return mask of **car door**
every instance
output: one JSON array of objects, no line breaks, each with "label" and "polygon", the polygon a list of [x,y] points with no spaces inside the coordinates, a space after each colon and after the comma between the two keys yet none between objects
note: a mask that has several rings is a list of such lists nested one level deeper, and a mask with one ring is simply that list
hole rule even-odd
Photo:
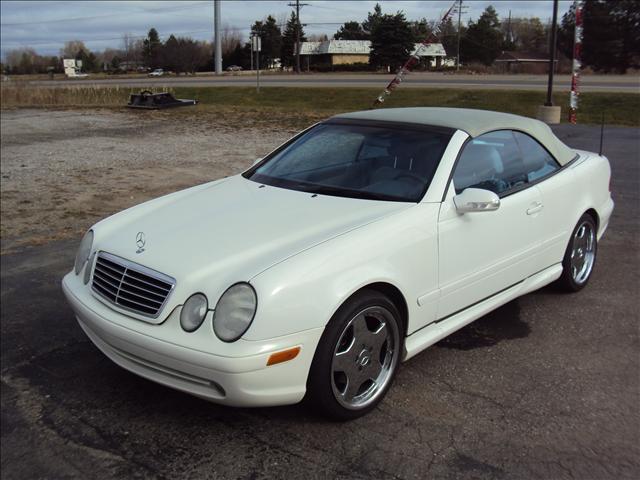
[{"label": "car door", "polygon": [[[539,243],[537,236],[539,214],[542,209],[541,195],[538,187],[529,184],[519,148],[512,131],[502,130],[485,134],[467,142],[460,155],[439,214],[438,234],[439,242],[439,274],[440,296],[437,315],[439,319],[446,317],[516,284],[536,272]],[[500,196],[500,207],[494,211],[476,212],[459,214],[454,203],[454,196],[469,187],[490,190]]]},{"label": "car door", "polygon": [[544,207],[539,216],[539,230],[540,250],[538,271],[562,261],[569,238],[571,232],[577,219],[572,216],[575,209],[572,204],[576,200],[567,193],[568,186],[574,184],[573,175],[573,170],[569,168],[562,169],[553,156],[534,138],[522,132],[515,131],[514,135],[521,152],[529,183],[535,183],[540,191]]}]

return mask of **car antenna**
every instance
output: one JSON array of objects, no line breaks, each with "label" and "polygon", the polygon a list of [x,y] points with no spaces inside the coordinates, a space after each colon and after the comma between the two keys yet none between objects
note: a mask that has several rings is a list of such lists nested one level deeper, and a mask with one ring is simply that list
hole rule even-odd
[{"label": "car antenna", "polygon": [[603,150],[604,127],[604,112],[602,112],[601,123],[600,140],[599,155],[602,156]]}]

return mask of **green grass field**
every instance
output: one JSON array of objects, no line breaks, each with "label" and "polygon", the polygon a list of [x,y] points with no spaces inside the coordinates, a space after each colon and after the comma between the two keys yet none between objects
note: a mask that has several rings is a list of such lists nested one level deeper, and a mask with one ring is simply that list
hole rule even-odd
[{"label": "green grass field", "polygon": [[[262,88],[259,94],[253,87],[177,87],[166,89],[180,98],[195,98],[200,102],[195,111],[204,110],[226,112],[230,114],[247,114],[265,118],[275,115],[303,120],[313,120],[341,112],[369,109],[382,88],[292,88],[270,87]],[[389,97],[381,108],[419,106],[464,107],[494,110],[535,117],[538,105],[544,104],[546,92],[518,90],[475,90],[419,88],[400,88]],[[2,107],[120,107],[126,104],[129,94],[141,90],[121,87],[88,87],[78,86],[57,88],[21,86],[2,86]],[[603,113],[607,124],[612,125],[640,126],[640,95],[632,93],[582,93],[577,121],[582,124],[599,124]],[[567,120],[568,92],[559,92],[554,95],[554,103],[563,107],[562,122]]]},{"label": "green grass field", "polygon": [[[217,105],[259,108],[285,109],[302,113],[311,111],[319,113],[324,112],[328,115],[340,112],[360,110],[371,108],[373,101],[380,92],[379,88],[263,88],[259,94],[252,88],[241,87],[195,88],[180,87],[175,89],[176,96],[183,98],[195,98],[204,105]],[[421,106],[460,107],[494,110],[535,117],[538,106],[545,102],[546,92],[513,90],[479,90],[398,88],[385,102],[381,108]],[[602,112],[605,114],[605,122],[609,124],[640,126],[640,95],[624,93],[588,93],[582,95],[578,117],[580,123],[600,124]],[[563,122],[567,117],[565,111],[569,96],[567,92],[554,94],[554,103],[563,107]]]}]

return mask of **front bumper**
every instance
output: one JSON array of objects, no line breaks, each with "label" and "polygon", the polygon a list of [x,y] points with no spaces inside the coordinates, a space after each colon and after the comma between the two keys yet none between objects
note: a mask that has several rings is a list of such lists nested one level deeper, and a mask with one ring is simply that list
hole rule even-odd
[{"label": "front bumper", "polygon": [[[197,338],[179,330],[179,306],[161,325],[149,325],[114,311],[95,298],[88,287],[82,284],[81,277],[71,272],[64,277],[62,284],[64,293],[76,316],[81,327],[93,343],[116,364],[145,378],[214,402],[234,406],[271,406],[298,403],[305,395],[307,377],[316,347],[322,334],[322,327],[264,341],[250,341],[242,340],[224,346],[224,355],[209,353],[200,348],[202,341],[195,349],[185,344],[185,339]],[[302,348],[294,360],[267,367],[267,361],[271,353],[297,346]],[[200,335],[211,335],[211,350],[215,350],[216,339],[212,329]],[[197,332],[209,326],[211,319],[210,314]],[[236,356],[229,354],[234,348],[238,351]],[[172,332],[176,333],[172,339],[166,336]]]}]

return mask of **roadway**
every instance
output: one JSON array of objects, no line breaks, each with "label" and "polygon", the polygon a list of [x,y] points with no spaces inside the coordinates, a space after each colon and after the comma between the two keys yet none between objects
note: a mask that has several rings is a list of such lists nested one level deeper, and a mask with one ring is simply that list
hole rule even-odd
[{"label": "roadway", "polygon": [[[239,74],[225,74],[219,77],[211,74],[200,74],[193,76],[167,76],[159,78],[137,77],[68,79],[31,81],[32,85],[55,87],[74,85],[114,86],[138,88],[151,87],[204,87],[255,86],[257,77],[251,72],[243,72]],[[427,88],[497,89],[547,90],[547,75],[477,75],[463,74],[457,75],[432,72],[409,74],[402,83],[403,88]],[[328,73],[324,74],[308,73],[299,75],[266,73],[260,77],[261,87],[377,87],[382,88],[392,79],[391,75],[367,73],[337,74]],[[605,91],[617,92],[640,93],[640,75],[586,75],[581,77],[581,92]],[[569,90],[571,83],[570,75],[556,75],[554,83],[555,90]]]}]

